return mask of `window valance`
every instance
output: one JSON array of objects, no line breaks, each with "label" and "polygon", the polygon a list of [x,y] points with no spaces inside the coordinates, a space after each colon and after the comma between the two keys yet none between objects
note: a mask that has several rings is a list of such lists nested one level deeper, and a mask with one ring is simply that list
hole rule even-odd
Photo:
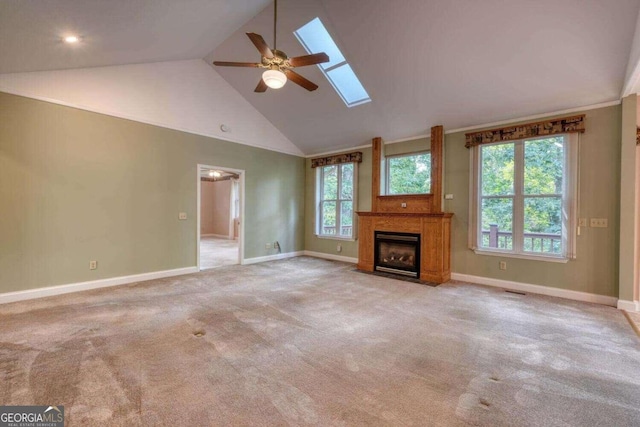
[{"label": "window valance", "polygon": [[469,133],[465,133],[466,141],[465,147],[470,148],[479,145],[504,141],[508,141],[540,136],[549,136],[555,134],[580,132],[581,133],[585,131],[584,115],[573,116],[539,122],[523,124],[507,127]]},{"label": "window valance", "polygon": [[331,165],[346,163],[358,163],[362,162],[362,152],[350,152],[352,153],[347,153],[330,156],[322,157],[311,159],[311,167],[313,168]]}]

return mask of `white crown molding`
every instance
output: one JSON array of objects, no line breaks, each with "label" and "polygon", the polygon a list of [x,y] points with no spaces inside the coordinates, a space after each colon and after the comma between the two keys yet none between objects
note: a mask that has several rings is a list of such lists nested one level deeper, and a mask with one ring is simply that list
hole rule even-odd
[{"label": "white crown molding", "polygon": [[538,285],[510,281],[457,273],[452,273],[451,278],[455,280],[489,286],[512,290],[568,299],[585,302],[594,303],[615,307],[619,304],[618,298],[607,296],[583,292],[556,288]]},{"label": "white crown molding", "polygon": [[358,259],[356,258],[325,253],[305,250],[303,255],[307,256],[336,261],[345,262],[355,264],[357,263]]},{"label": "white crown molding", "polygon": [[545,118],[591,110],[613,106],[622,104],[620,99],[612,101],[596,104],[568,109],[534,115],[494,122],[471,126],[445,131],[445,134],[449,134],[469,131],[470,130],[474,130],[499,126],[531,120],[543,119]]},{"label": "white crown molding", "polygon": [[100,108],[95,108],[84,105],[66,102],[61,100],[44,97],[31,94],[22,91],[0,86],[0,91],[14,95],[77,109],[141,123],[186,133],[249,146],[279,153],[303,157],[302,153],[285,150],[282,150],[238,139],[230,138],[216,134],[199,132],[176,126],[169,126],[162,123],[136,116],[115,112]]},{"label": "white crown molding", "polygon": [[370,143],[365,145],[361,145],[348,148],[344,148],[342,149],[329,151],[315,154],[313,154],[306,155],[303,157],[308,158],[314,158],[319,157],[336,154],[348,152],[358,149],[368,148],[372,148],[371,147]]},{"label": "white crown molding", "polygon": [[[580,112],[613,106],[622,104],[620,99],[612,101],[585,106],[528,116],[488,123],[459,128],[445,131],[445,135],[505,125],[531,120],[544,119],[544,118]],[[370,144],[358,146],[303,156],[306,158],[312,158],[347,152],[355,149],[370,148]],[[414,136],[388,141],[383,141],[384,145],[393,144],[425,138],[430,138],[430,134],[422,134]],[[638,79],[640,79],[640,66],[638,72]]]},{"label": "white crown molding", "polygon": [[[37,100],[178,131],[295,156],[303,157],[304,153],[296,146],[202,59],[87,68],[7,74],[0,74],[0,91]],[[236,130],[233,134],[221,131],[220,123]]]},{"label": "white crown molding", "polygon": [[190,274],[198,272],[197,266],[177,269],[168,270],[125,276],[61,285],[0,294],[0,304],[53,296],[88,290],[122,285],[151,280]]}]

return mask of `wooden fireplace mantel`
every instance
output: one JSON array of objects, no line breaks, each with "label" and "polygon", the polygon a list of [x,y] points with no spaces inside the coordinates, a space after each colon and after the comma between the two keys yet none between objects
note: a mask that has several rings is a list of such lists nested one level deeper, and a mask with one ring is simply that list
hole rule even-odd
[{"label": "wooden fireplace mantel", "polygon": [[366,271],[374,271],[374,231],[384,231],[419,234],[421,238],[421,259],[419,280],[437,283],[443,283],[450,280],[451,271],[450,264],[450,233],[452,213],[412,213],[402,212],[398,213],[380,212],[357,212],[359,218],[358,227],[358,235],[359,247],[357,268]]},{"label": "wooden fireplace mantel", "polygon": [[374,255],[375,251],[375,231],[381,231],[420,234],[421,249],[419,280],[438,283],[443,283],[450,280],[450,238],[452,213],[441,212],[442,190],[443,150],[444,134],[442,126],[436,126],[431,129],[431,194],[415,195],[380,195],[381,163],[384,158],[384,149],[381,138],[374,138],[372,142],[373,157],[372,178],[372,212],[358,212],[358,269],[366,271],[374,271],[375,265]]}]

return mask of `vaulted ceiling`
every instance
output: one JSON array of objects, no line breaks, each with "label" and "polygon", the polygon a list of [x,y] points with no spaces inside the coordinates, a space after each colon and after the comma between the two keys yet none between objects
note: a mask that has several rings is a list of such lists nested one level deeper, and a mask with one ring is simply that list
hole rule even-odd
[{"label": "vaulted ceiling", "polygon": [[[316,66],[300,68],[299,73],[321,86],[311,93],[289,82],[284,88],[260,94],[253,92],[262,71],[250,68],[212,68],[211,72],[218,74],[306,155],[366,144],[374,135],[390,140],[425,134],[436,123],[452,129],[618,100],[623,89],[636,28],[640,0],[513,0],[506,2],[502,0],[279,0],[278,25],[278,48],[291,56],[306,54],[292,32],[314,18],[319,16],[371,96],[372,102],[348,109]],[[273,3],[265,0],[181,0],[123,0],[84,2],[68,0],[5,0],[0,3],[0,73],[10,73],[192,59],[257,62],[260,56],[244,33],[259,32],[270,45],[273,39]],[[81,34],[82,44],[69,50],[59,39],[67,32]]]}]

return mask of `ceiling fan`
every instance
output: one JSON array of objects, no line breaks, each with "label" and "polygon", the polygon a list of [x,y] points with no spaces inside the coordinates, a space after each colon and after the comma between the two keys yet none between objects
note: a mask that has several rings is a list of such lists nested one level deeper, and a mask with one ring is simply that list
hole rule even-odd
[{"label": "ceiling fan", "polygon": [[214,61],[213,64],[217,66],[244,67],[264,68],[266,70],[263,74],[261,79],[255,89],[255,92],[265,92],[268,87],[275,89],[282,88],[288,79],[297,84],[310,91],[316,90],[318,86],[304,77],[292,70],[293,68],[323,63],[329,61],[329,56],[324,52],[290,58],[283,52],[276,49],[277,0],[274,1],[274,38],[273,49],[270,49],[262,36],[255,33],[246,33],[249,38],[261,54],[261,62],[257,63],[234,62]]}]

